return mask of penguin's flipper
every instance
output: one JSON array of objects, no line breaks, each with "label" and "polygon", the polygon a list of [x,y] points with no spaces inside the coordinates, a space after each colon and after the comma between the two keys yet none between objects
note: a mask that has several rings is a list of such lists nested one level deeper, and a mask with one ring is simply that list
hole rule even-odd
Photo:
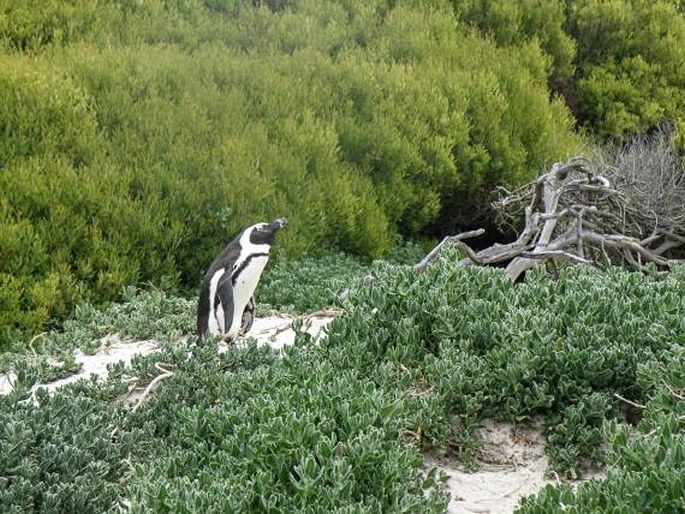
[{"label": "penguin's flipper", "polygon": [[216,293],[218,300],[220,301],[223,313],[223,320],[218,320],[223,333],[222,336],[230,330],[233,320],[234,305],[233,292],[233,287],[230,274],[226,273],[218,283]]},{"label": "penguin's flipper", "polygon": [[209,320],[212,313],[211,302],[209,297],[210,291],[210,280],[205,276],[200,286],[200,292],[198,302],[196,321],[196,331],[197,339],[196,344],[200,347],[203,343],[203,337],[208,332],[209,324]]},{"label": "penguin's flipper", "polygon": [[253,295],[248,302],[244,310],[242,315],[241,326],[241,334],[247,333],[250,329],[253,323],[254,319],[255,307],[255,301]]}]

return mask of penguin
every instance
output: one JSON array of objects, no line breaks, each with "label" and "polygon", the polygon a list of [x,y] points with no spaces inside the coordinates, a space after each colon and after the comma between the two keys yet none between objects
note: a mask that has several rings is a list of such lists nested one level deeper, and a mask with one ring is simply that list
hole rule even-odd
[{"label": "penguin", "polygon": [[247,228],[228,244],[217,258],[212,262],[201,283],[197,314],[197,346],[201,345],[206,334],[219,335],[224,341],[231,342],[236,340],[239,334],[247,332],[251,327],[254,316],[255,303],[253,295],[263,270],[267,263],[271,246],[274,242],[276,233],[288,223],[285,219],[279,218],[270,223],[258,223]]}]

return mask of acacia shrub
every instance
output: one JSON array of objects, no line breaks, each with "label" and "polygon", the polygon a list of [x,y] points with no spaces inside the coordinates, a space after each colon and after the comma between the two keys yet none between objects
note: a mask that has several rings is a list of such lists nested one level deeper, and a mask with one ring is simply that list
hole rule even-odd
[{"label": "acacia shrub", "polygon": [[573,2],[571,10],[570,32],[578,43],[578,57],[576,86],[577,106],[576,113],[580,122],[602,138],[623,139],[631,134],[642,133],[654,128],[666,118],[674,122],[680,138],[677,142],[683,148],[685,130],[683,85],[685,81],[685,69],[681,64],[685,58],[685,16],[678,8],[679,3],[671,0],[598,2],[593,0]]},{"label": "acacia shrub", "polygon": [[602,142],[609,140],[622,141],[634,135],[654,130],[665,118],[674,121],[680,135],[678,145],[683,148],[683,69],[682,65],[685,42],[685,13],[679,0],[660,0],[656,2],[623,0],[608,2],[593,0],[566,2],[560,0],[511,2],[504,0],[451,0],[457,18],[475,27],[486,37],[492,37],[501,47],[520,47],[529,44],[538,45],[552,60],[549,75],[549,89],[562,95],[583,128]]},{"label": "acacia shrub", "polygon": [[[1,100],[2,229],[12,241],[3,269],[6,342],[19,332],[37,332],[53,317],[62,318],[81,297],[97,302],[116,298],[124,284],[151,282],[193,291],[209,262],[239,229],[257,220],[285,216],[292,222],[277,243],[292,257],[320,250],[343,250],[375,259],[388,251],[397,232],[409,237],[467,226],[487,216],[487,190],[498,184],[514,184],[533,176],[539,168],[571,154],[583,140],[572,133],[571,119],[560,102],[548,100],[545,83],[550,61],[535,45],[504,50],[470,32],[455,32],[455,14],[447,7],[392,6],[384,2],[287,3],[277,10],[243,1],[230,5],[159,1],[106,4],[95,11],[87,2],[10,4],[0,35],[4,40]],[[29,21],[26,31],[54,33],[50,38],[17,35],[15,6]]]},{"label": "acacia shrub", "polygon": [[571,80],[574,72],[574,59],[576,55],[576,42],[567,31],[567,18],[566,7],[568,3],[561,0],[527,0],[512,2],[505,0],[450,0],[458,18],[478,28],[483,35],[491,37],[501,46],[519,46],[534,42],[552,58],[552,65],[548,72],[551,85],[557,87]]}]

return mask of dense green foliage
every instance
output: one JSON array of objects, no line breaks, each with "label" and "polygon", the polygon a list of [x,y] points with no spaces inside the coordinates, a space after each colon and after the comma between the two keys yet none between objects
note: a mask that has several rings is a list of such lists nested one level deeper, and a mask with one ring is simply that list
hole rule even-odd
[{"label": "dense green foliage", "polygon": [[552,60],[549,81],[552,90],[563,95],[578,121],[586,130],[602,139],[624,140],[634,134],[649,131],[666,119],[671,120],[678,130],[680,149],[685,148],[685,42],[685,4],[680,0],[521,0],[514,2],[507,0],[450,0],[459,18],[477,27],[484,34],[490,35],[502,46],[519,46],[535,40]]},{"label": "dense green foliage", "polygon": [[[139,338],[155,337],[166,344],[161,352],[135,359],[131,370],[113,366],[107,384],[82,381],[51,396],[39,395],[40,407],[21,401],[36,376],[29,368],[21,369],[18,391],[0,400],[3,423],[0,433],[0,506],[7,512],[88,510],[107,511],[129,501],[134,512],[242,511],[313,512],[324,506],[336,512],[441,512],[446,502],[435,473],[425,477],[419,447],[445,447],[467,460],[478,445],[473,429],[482,418],[494,417],[523,422],[544,415],[552,468],[572,475],[584,460],[607,461],[613,468],[607,480],[583,484],[575,494],[566,487],[548,487],[522,504],[525,512],[552,512],[569,505],[579,512],[619,505],[625,509],[676,512],[682,505],[683,402],[673,394],[683,390],[685,267],[669,275],[649,277],[614,269],[605,274],[579,267],[566,269],[557,283],[536,272],[525,285],[513,286],[498,269],[453,269],[449,253],[419,278],[409,269],[376,262],[370,269],[352,268],[349,277],[370,271],[377,279],[353,290],[343,302],[348,313],[331,324],[328,338],[317,346],[303,333],[280,360],[272,350],[251,346],[217,355],[214,344],[195,350],[189,359],[183,342],[192,331],[194,303],[157,292],[127,292],[127,301],[101,311],[85,306],[62,334],[51,333],[37,350],[53,352],[74,343],[87,348],[108,332]],[[125,375],[149,380],[159,374],[155,361],[173,366],[174,375],[165,379],[141,410],[129,414],[116,398],[126,392]],[[646,405],[636,438],[623,420],[614,392]],[[299,302],[305,305],[322,291],[318,274],[292,276],[300,285]],[[608,433],[613,448],[606,457],[599,449]],[[345,260],[330,259],[324,265],[343,267]]]},{"label": "dense green foliage", "polygon": [[[482,416],[496,416],[515,421],[529,420],[541,414],[547,420],[550,463],[558,472],[573,476],[584,459],[602,462],[598,449],[603,421],[619,415],[613,392],[640,402],[650,390],[637,379],[638,365],[648,363],[669,364],[674,349],[681,348],[685,337],[683,268],[670,276],[654,278],[613,270],[605,274],[579,267],[570,268],[560,282],[551,282],[539,271],[515,288],[498,269],[458,269],[444,262],[416,280],[413,270],[397,271],[392,267],[378,282],[359,289],[359,294],[351,298],[350,317],[338,322],[326,345],[344,344],[348,351],[355,340],[360,342],[354,354],[361,367],[381,359],[413,370],[408,380],[432,386],[431,393],[421,396],[426,413],[417,412],[420,432],[432,443],[471,446],[468,433],[453,432],[456,416],[458,427],[471,427]],[[441,404],[440,416],[432,409]]]},{"label": "dense green foliage", "polygon": [[608,458],[610,470],[606,479],[581,484],[575,493],[568,487],[546,487],[539,494],[524,500],[520,513],[547,513],[561,510],[575,514],[590,512],[640,512],[679,513],[685,510],[685,435],[684,427],[685,403],[682,393],[685,389],[685,353],[682,343],[679,349],[669,352],[666,366],[656,366],[650,363],[638,365],[638,380],[644,388],[650,392],[643,418],[638,427],[637,434],[630,431],[628,427],[612,424],[607,426],[608,436],[612,443]]},{"label": "dense green foliage", "polygon": [[[306,256],[296,260],[284,258],[281,253],[261,279],[256,294],[258,311],[267,311],[271,308],[276,308],[282,312],[307,313],[318,309],[333,307],[338,308],[342,307],[346,294],[352,289],[362,284],[369,275],[369,262],[348,255],[331,253],[326,255]],[[425,256],[425,251],[417,244],[402,243],[394,245],[383,260],[393,264],[410,265],[418,262]]]},{"label": "dense green foliage", "polygon": [[[485,416],[523,422],[544,417],[551,468],[572,477],[584,462],[611,465],[609,478],[572,489],[551,486],[522,503],[523,512],[618,510],[677,512],[683,510],[685,271],[649,276],[571,268],[558,283],[534,272],[526,283],[514,288],[497,270],[455,270],[443,260],[417,279],[410,269],[361,261],[395,251],[398,234],[412,239],[487,222],[490,190],[530,179],[543,167],[577,153],[590,139],[619,141],[670,119],[679,149],[685,148],[685,9],[681,0],[430,0],[264,0],[72,0],[7,0],[0,5],[0,345],[0,369],[17,372],[17,390],[0,401],[0,511],[108,511],[130,501],[134,511],[231,511],[440,512],[446,503],[435,473],[425,475],[419,448],[442,447],[468,461],[478,446],[473,427]],[[252,346],[217,356],[211,343],[188,359],[184,343],[193,330],[194,301],[170,296],[155,288],[139,293],[140,284],[192,291],[219,248],[241,227],[279,215],[291,222],[277,243],[284,253],[273,261],[257,293],[260,308],[302,312],[330,306],[346,310],[319,347],[303,334],[281,360],[270,350]],[[38,392],[39,408],[26,400],[31,384],[76,372],[73,349],[92,351],[111,333],[165,342],[163,352],[134,361],[133,370],[114,365],[108,384],[83,381],[51,396]],[[142,409],[133,414],[118,400],[127,389],[123,374],[152,379],[155,361],[171,362],[174,372]],[[644,404],[632,428],[624,421],[614,392]],[[418,260],[418,247],[404,247],[394,259],[405,264]],[[322,250],[345,250],[349,257],[310,257]],[[124,302],[95,307],[117,297]]]},{"label": "dense green foliage", "polygon": [[391,1],[187,1],[155,0],[147,2],[7,0],[0,9],[0,289],[0,345],[65,318],[79,300],[100,301],[117,298],[124,286],[152,282],[165,287],[194,289],[208,263],[234,232],[253,222],[282,215],[291,219],[290,229],[279,243],[291,257],[325,248],[373,257],[386,253],[397,232],[409,238],[488,223],[490,192],[499,184],[513,185],[533,177],[541,168],[579,151],[586,142],[572,130],[577,121],[591,136],[620,139],[670,119],[678,130],[677,143],[683,148],[685,13],[676,0],[596,2],[476,0]]},{"label": "dense green foliage", "polygon": [[685,9],[681,1],[626,0],[607,2],[585,0],[573,3],[571,31],[578,44],[578,63],[576,87],[577,114],[581,122],[603,137],[622,136],[650,130],[666,118],[672,120],[678,129],[680,149],[685,148],[685,65]]},{"label": "dense green foliage", "polygon": [[[0,506],[4,512],[110,511],[129,501],[134,512],[173,512],[220,511],[319,512],[322,506],[337,512],[442,512],[446,496],[437,486],[437,473],[424,474],[420,452],[404,444],[405,393],[382,388],[352,366],[337,370],[303,334],[298,345],[280,359],[269,348],[232,349],[217,357],[215,345],[194,350],[191,360],[177,338],[191,331],[194,302],[176,299],[157,291],[137,294],[130,290],[127,302],[100,312],[85,306],[62,334],[50,334],[39,351],[79,341],[84,345],[111,331],[137,338],[154,336],[167,343],[160,353],[135,360],[132,371],[114,365],[107,385],[83,381],[65,388],[53,397],[38,393],[39,407],[21,401],[37,377],[29,368],[19,367],[18,389],[8,397],[0,397],[0,412],[6,422],[0,431],[0,481]],[[132,373],[144,380],[158,374],[153,365],[157,360],[172,364],[175,374],[156,391],[151,402],[134,415],[126,415],[122,404],[113,400],[127,390],[121,378]],[[316,293],[320,284],[310,281],[310,294]],[[115,437],[107,436],[118,426]]]},{"label": "dense green foliage", "polygon": [[279,243],[291,257],[325,247],[373,257],[386,253],[397,232],[413,237],[440,220],[466,225],[481,217],[489,189],[500,183],[514,184],[531,177],[542,167],[571,155],[583,144],[562,101],[548,98],[549,57],[533,42],[503,49],[460,24],[449,4],[366,2],[216,2],[182,1],[116,2],[9,0],[0,9],[0,299],[0,341],[12,340],[18,332],[38,332],[48,319],[63,319],[80,298],[99,302],[116,297],[125,285],[146,283],[194,289],[213,256],[238,229],[259,220],[286,215],[291,224]]}]

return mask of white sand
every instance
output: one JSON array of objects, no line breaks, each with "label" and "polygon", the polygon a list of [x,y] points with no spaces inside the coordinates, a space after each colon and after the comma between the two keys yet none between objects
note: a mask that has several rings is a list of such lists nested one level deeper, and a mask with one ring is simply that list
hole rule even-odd
[{"label": "white sand", "polygon": [[[108,374],[107,365],[112,363],[121,362],[128,366],[135,355],[145,355],[159,350],[161,346],[159,342],[152,340],[144,341],[124,340],[113,334],[102,339],[100,349],[92,355],[86,355],[78,349],[74,354],[75,360],[83,365],[82,371],[69,377],[56,381],[44,384],[37,384],[32,390],[43,387],[52,392],[65,385],[76,381],[82,378],[89,378],[92,373],[105,380]],[[293,317],[270,316],[256,319],[249,333],[245,337],[238,341],[238,345],[245,344],[247,338],[255,338],[258,344],[268,345],[279,350],[294,343],[295,331],[291,328]],[[309,316],[306,322],[306,331],[317,339],[325,336],[325,328],[335,316],[327,314]],[[12,389],[12,385],[17,377],[12,373],[0,375],[0,394],[8,394]],[[219,352],[226,351],[228,345],[220,343]]]},{"label": "white sand", "polygon": [[[548,460],[545,454],[544,439],[540,430],[527,427],[515,427],[511,424],[486,420],[476,432],[484,446],[478,456],[481,466],[477,472],[469,473],[460,468],[456,462],[444,456],[428,456],[427,465],[440,467],[449,477],[447,487],[452,497],[447,510],[448,514],[479,513],[512,513],[522,497],[535,493],[548,484],[553,484],[557,481],[544,477],[548,467]],[[596,473],[587,478],[599,478],[602,474]],[[573,481],[571,485],[576,486],[583,481]]]}]

